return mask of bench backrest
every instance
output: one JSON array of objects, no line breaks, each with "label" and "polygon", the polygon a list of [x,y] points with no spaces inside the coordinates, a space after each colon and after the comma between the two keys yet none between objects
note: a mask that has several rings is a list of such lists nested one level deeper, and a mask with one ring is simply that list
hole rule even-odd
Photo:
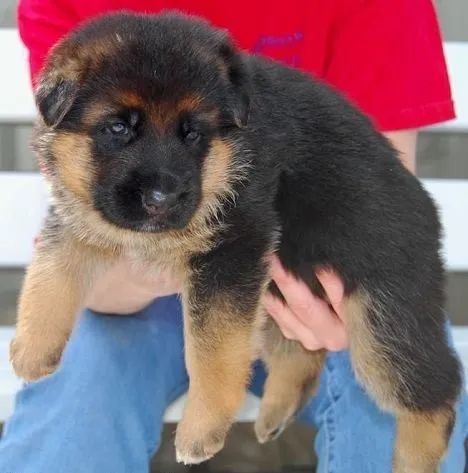
[{"label": "bench backrest", "polygon": [[[47,191],[42,178],[36,173],[0,172],[0,220],[2,227],[0,234],[0,267],[15,267],[27,265],[32,253],[32,241],[39,228],[47,207]],[[2,60],[4,73],[0,75],[0,123],[17,124],[32,123],[36,114],[27,65],[27,53],[19,38],[16,29],[0,29],[0,43],[2,47]],[[444,248],[448,269],[452,271],[468,271],[468,220],[467,216],[468,194],[468,180],[426,179],[424,184],[434,197],[439,206],[445,231]],[[428,129],[429,132],[468,132],[468,43],[445,43],[445,50],[458,115],[457,119]]]}]

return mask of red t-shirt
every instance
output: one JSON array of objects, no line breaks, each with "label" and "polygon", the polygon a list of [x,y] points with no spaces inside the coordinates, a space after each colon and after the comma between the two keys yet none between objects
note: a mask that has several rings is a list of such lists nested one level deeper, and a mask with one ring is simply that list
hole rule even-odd
[{"label": "red t-shirt", "polygon": [[92,0],[21,0],[18,15],[20,34],[30,53],[30,67],[33,80],[43,64],[47,52],[54,43],[84,20],[105,12],[123,10],[150,13],[157,13],[164,9],[175,9],[207,18],[215,25],[229,30],[240,47],[254,53],[267,55],[315,75],[341,91],[373,119],[379,129],[387,130],[415,128],[454,118],[454,111],[442,48],[439,28],[431,0],[290,0],[285,2],[266,0]]}]

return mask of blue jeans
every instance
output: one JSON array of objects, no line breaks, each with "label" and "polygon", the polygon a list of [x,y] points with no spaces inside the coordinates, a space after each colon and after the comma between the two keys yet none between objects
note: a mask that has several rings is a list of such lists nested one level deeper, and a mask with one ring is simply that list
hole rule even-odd
[{"label": "blue jeans", "polygon": [[[8,423],[0,445],[0,473],[148,473],[149,458],[159,446],[162,421],[165,407],[187,389],[188,381],[184,365],[181,309],[177,297],[160,298],[139,314],[132,317],[97,316],[88,311],[83,313],[67,346],[59,369],[53,374],[37,382],[26,385],[17,395],[15,412]],[[319,460],[318,473],[390,473],[395,427],[393,418],[379,410],[357,383],[352,372],[347,351],[328,355],[317,395],[304,410],[301,420],[313,424],[318,430],[315,447]],[[459,405],[457,419],[442,473],[463,473],[465,464],[464,442],[468,425],[468,405],[464,396]],[[256,368],[251,390],[260,394],[265,375],[259,364]]]}]

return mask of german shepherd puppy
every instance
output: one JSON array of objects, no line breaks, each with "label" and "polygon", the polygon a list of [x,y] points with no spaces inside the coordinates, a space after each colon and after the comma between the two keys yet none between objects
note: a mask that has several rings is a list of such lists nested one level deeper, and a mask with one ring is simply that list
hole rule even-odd
[{"label": "german shepherd puppy", "polygon": [[55,370],[86,292],[100,272],[122,255],[154,264],[155,271],[171,270],[184,281],[183,300],[185,323],[186,363],[190,378],[188,401],[175,438],[178,460],[198,464],[220,450],[246,390],[252,360],[260,355],[270,372],[255,429],[261,443],[278,435],[313,391],[326,353],[305,351],[297,342],[285,340],[274,323],[261,312],[260,297],[268,288],[279,295],[269,278],[268,256],[275,250],[288,271],[305,280],[317,295],[325,296],[313,273],[316,268],[332,267],[344,281],[351,360],[358,379],[380,407],[397,416],[394,473],[436,473],[454,424],[454,406],[460,390],[460,367],[444,332],[442,261],[439,256],[440,228],[435,206],[416,178],[405,170],[391,146],[356,109],[336,93],[297,70],[237,51],[226,33],[210,27],[206,22],[175,14],[143,16],[122,13],[103,17],[87,24],[52,48],[35,93],[40,114],[35,144],[52,186],[53,204],[42,232],[43,242],[29,267],[20,299],[17,331],[10,354],[17,374],[31,381]]}]

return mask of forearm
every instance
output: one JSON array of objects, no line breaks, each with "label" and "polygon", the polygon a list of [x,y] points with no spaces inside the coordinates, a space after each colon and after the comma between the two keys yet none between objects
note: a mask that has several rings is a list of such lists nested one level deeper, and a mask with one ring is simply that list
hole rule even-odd
[{"label": "forearm", "polygon": [[408,170],[410,170],[414,175],[416,172],[416,153],[417,145],[418,131],[416,130],[404,130],[383,132],[386,137],[387,137],[394,147],[399,153],[399,158]]}]

